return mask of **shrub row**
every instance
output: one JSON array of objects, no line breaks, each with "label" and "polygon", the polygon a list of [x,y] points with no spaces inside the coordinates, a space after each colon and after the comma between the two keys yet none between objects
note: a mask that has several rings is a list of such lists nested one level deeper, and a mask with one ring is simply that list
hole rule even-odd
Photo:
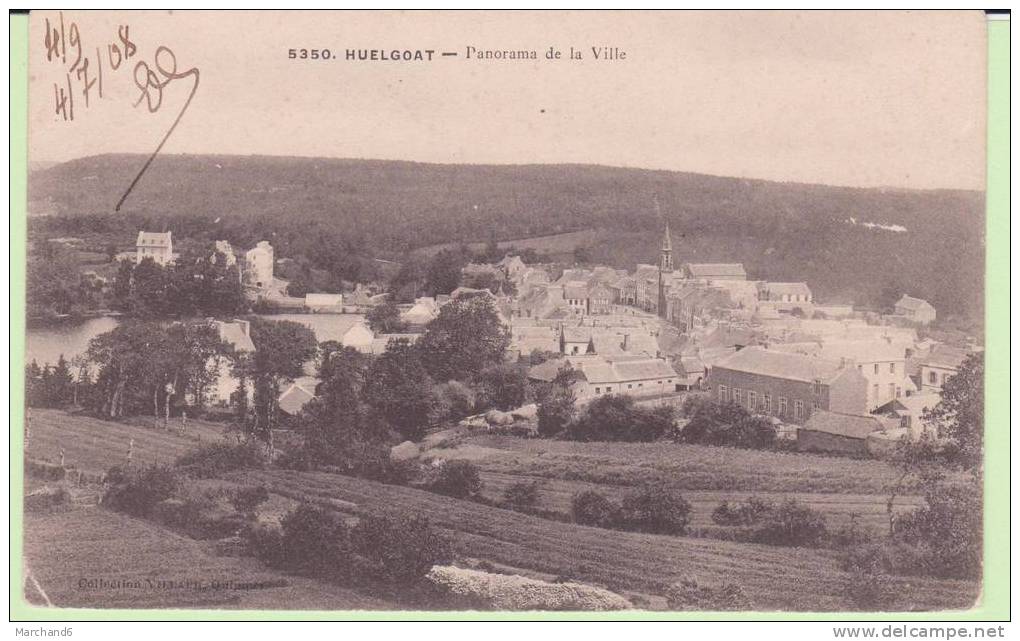
[{"label": "shrub row", "polygon": [[618,503],[593,490],[583,491],[574,496],[572,503],[572,514],[576,522],[585,525],[658,534],[682,535],[687,532],[691,506],[678,491],[661,484],[647,484],[628,494]]},{"label": "shrub row", "polygon": [[435,531],[427,518],[418,516],[397,518],[365,516],[352,528],[334,514],[309,504],[302,504],[282,519],[280,529],[256,525],[247,530],[245,537],[249,550],[266,565],[296,573],[342,581],[365,577],[395,583],[408,583],[420,579],[436,564],[450,561],[449,545]]}]

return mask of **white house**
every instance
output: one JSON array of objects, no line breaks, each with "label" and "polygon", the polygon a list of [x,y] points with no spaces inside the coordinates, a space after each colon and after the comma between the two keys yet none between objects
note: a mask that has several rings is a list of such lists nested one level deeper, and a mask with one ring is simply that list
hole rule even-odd
[{"label": "white house", "polygon": [[936,317],[936,310],[931,304],[922,299],[912,297],[904,294],[899,301],[895,304],[895,314],[906,318],[912,321],[923,324],[928,324],[935,321]]},{"label": "white house", "polygon": [[438,304],[434,298],[430,297],[418,297],[411,308],[401,313],[400,317],[402,321],[411,325],[425,325],[438,316]]},{"label": "white house", "polygon": [[575,393],[579,401],[609,394],[620,394],[637,397],[657,396],[676,392],[679,376],[670,364],[662,359],[641,357],[625,358],[611,360],[598,356],[570,359],[575,369],[580,372],[582,378],[575,383]]},{"label": "white house", "polygon": [[906,370],[906,351],[902,343],[895,342],[890,339],[868,341],[860,340],[838,341],[825,341],[816,355],[823,359],[852,361],[868,383],[867,406],[869,412],[893,400],[907,396],[916,391],[916,387],[909,377]]},{"label": "white house", "polygon": [[173,262],[172,239],[170,231],[162,233],[139,231],[136,243],[136,264],[149,257],[157,264],[164,266]]},{"label": "white house", "polygon": [[349,328],[343,335],[340,342],[343,346],[352,348],[364,353],[372,353],[373,349],[374,334],[370,328],[363,323],[356,323]]},{"label": "white house", "polygon": [[937,345],[929,353],[919,357],[918,362],[921,391],[926,392],[940,393],[944,384],[957,373],[961,365],[968,355],[966,351],[946,345]]},{"label": "white house", "polygon": [[268,241],[260,241],[255,247],[247,251],[245,255],[244,276],[246,284],[261,289],[268,288],[272,284],[274,276],[274,267],[275,255],[273,246]]}]

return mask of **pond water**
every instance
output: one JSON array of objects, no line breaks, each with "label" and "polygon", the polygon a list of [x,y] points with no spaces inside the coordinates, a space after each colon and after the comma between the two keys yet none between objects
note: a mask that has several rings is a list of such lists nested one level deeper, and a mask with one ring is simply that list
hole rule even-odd
[{"label": "pond water", "polygon": [[34,359],[41,366],[48,363],[55,364],[61,354],[69,361],[86,350],[91,339],[96,336],[114,329],[121,322],[115,317],[98,317],[80,321],[69,321],[32,327],[27,328],[25,362],[29,363]]},{"label": "pond water", "polygon": [[[69,362],[74,356],[82,353],[87,349],[89,341],[96,336],[114,329],[120,322],[117,318],[107,317],[100,317],[81,321],[72,321],[28,328],[26,344],[26,364],[35,359],[40,366],[47,363],[54,364],[62,353]],[[289,320],[303,324],[311,329],[319,342],[330,340],[338,341],[351,326],[365,318],[361,314],[276,314],[260,316],[270,320]]]}]

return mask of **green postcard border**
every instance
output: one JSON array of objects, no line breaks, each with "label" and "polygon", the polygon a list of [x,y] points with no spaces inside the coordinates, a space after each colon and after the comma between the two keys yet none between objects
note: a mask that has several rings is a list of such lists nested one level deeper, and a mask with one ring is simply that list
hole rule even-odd
[{"label": "green postcard border", "polygon": [[1009,238],[1010,20],[993,20],[988,22],[988,152],[986,240],[986,425],[993,428],[986,431],[984,586],[981,605],[968,611],[888,613],[792,613],[788,612],[710,613],[631,612],[609,613],[410,612],[211,610],[103,610],[36,607],[24,601],[22,547],[23,445],[24,395],[26,213],[27,205],[27,95],[28,15],[11,13],[10,18],[10,338],[10,620],[15,621],[141,621],[152,620],[265,621],[472,620],[513,621],[520,620],[799,621],[1007,621],[1010,617],[1009,483],[1010,479],[1009,384]]}]

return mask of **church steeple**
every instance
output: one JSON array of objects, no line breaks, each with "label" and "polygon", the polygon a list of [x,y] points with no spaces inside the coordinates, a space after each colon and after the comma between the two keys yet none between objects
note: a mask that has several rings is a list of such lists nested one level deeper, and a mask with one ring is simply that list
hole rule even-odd
[{"label": "church steeple", "polygon": [[673,268],[672,245],[670,230],[668,222],[666,220],[661,249],[659,267],[661,272],[672,272]]}]

